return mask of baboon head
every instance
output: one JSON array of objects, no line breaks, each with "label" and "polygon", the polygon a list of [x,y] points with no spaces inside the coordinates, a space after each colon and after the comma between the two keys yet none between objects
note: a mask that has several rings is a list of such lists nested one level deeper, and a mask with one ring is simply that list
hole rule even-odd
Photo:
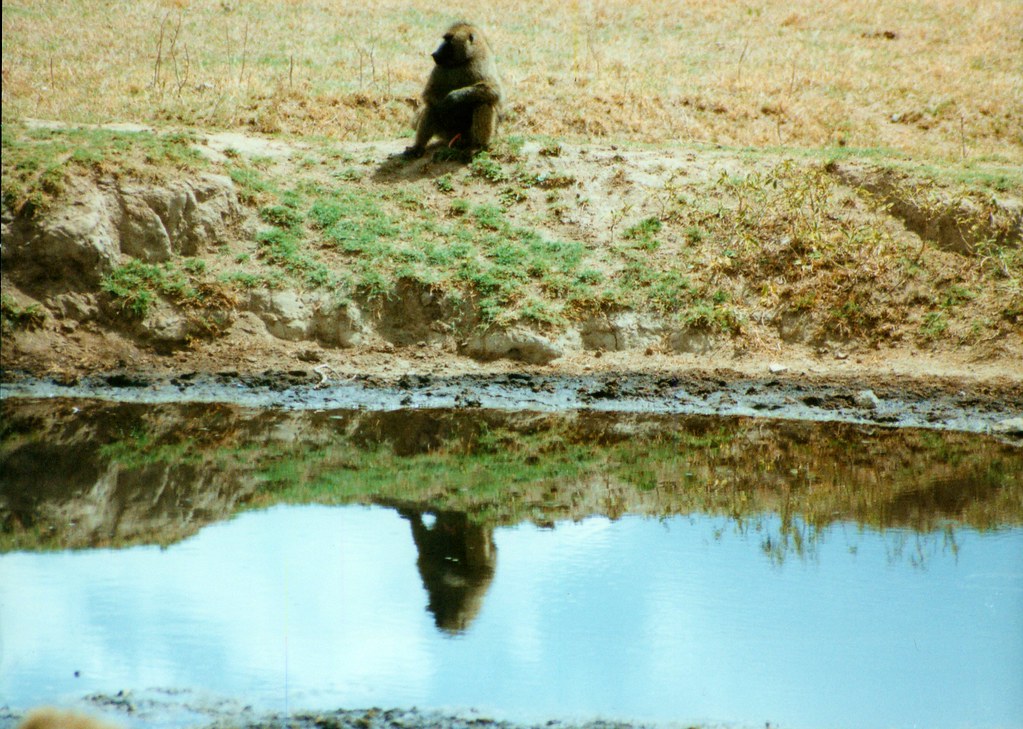
[{"label": "baboon head", "polygon": [[469,62],[481,51],[483,40],[477,29],[467,23],[461,22],[452,25],[444,35],[442,43],[432,55],[435,62],[438,66],[449,68],[456,67]]}]

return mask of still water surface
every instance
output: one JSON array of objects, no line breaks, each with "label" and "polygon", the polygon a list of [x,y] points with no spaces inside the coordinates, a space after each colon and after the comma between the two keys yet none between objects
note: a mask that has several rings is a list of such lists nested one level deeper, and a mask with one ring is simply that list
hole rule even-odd
[{"label": "still water surface", "polygon": [[819,531],[812,549],[779,560],[766,541],[782,527],[773,513],[742,522],[719,516],[589,518],[544,529],[532,525],[473,527],[451,514],[420,514],[377,506],[275,506],[208,526],[174,546],[0,554],[0,703],[16,708],[124,689],[201,689],[267,710],[380,706],[469,708],[512,719],[613,718],[791,727],[990,727],[1023,725],[1023,528],[922,533],[898,528],[879,530],[840,520]]}]

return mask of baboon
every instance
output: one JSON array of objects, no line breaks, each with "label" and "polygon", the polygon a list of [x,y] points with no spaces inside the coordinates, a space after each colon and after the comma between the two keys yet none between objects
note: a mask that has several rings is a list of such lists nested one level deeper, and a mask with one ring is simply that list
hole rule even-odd
[{"label": "baboon", "polygon": [[442,43],[432,55],[435,64],[422,94],[424,107],[417,117],[415,143],[404,151],[407,157],[420,157],[433,136],[439,136],[445,144],[474,150],[485,148],[493,138],[500,111],[502,94],[491,50],[480,29],[465,22],[458,22],[451,26],[444,35]]}]

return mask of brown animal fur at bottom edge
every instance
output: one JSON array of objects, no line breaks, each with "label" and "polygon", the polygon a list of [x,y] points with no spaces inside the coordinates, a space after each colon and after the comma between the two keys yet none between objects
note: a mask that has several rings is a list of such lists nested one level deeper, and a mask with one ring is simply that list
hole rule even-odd
[{"label": "brown animal fur at bottom edge", "polygon": [[408,157],[419,157],[424,153],[427,145],[434,137],[439,137],[444,144],[474,150],[486,148],[494,135],[501,110],[502,92],[491,50],[480,28],[464,22],[458,22],[451,26],[444,35],[442,43],[432,55],[435,64],[422,94],[424,106],[417,118],[414,144],[403,153]]},{"label": "brown animal fur at bottom edge", "polygon": [[93,717],[78,713],[52,708],[40,708],[29,712],[18,726],[18,729],[120,729],[117,726]]}]

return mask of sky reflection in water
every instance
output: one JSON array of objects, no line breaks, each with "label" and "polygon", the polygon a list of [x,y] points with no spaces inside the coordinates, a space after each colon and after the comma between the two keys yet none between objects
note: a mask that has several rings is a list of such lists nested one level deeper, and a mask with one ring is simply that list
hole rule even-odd
[{"label": "sky reflection in water", "polygon": [[[200,688],[270,710],[379,706],[476,707],[505,718],[587,717],[730,722],[789,727],[1018,726],[1023,717],[1023,529],[956,530],[956,550],[940,535],[832,524],[809,557],[776,562],[761,548],[767,533],[778,533],[778,520],[772,516],[743,532],[721,517],[589,519],[544,530],[528,525],[494,530],[490,561],[468,576],[444,567],[443,553],[432,564],[413,537],[417,517],[381,507],[280,506],[207,527],[199,535],[171,547],[0,555],[0,703],[22,708],[93,692],[151,688]],[[423,582],[445,582],[465,607],[456,617],[431,602]],[[444,526],[427,517],[424,527]]]}]

